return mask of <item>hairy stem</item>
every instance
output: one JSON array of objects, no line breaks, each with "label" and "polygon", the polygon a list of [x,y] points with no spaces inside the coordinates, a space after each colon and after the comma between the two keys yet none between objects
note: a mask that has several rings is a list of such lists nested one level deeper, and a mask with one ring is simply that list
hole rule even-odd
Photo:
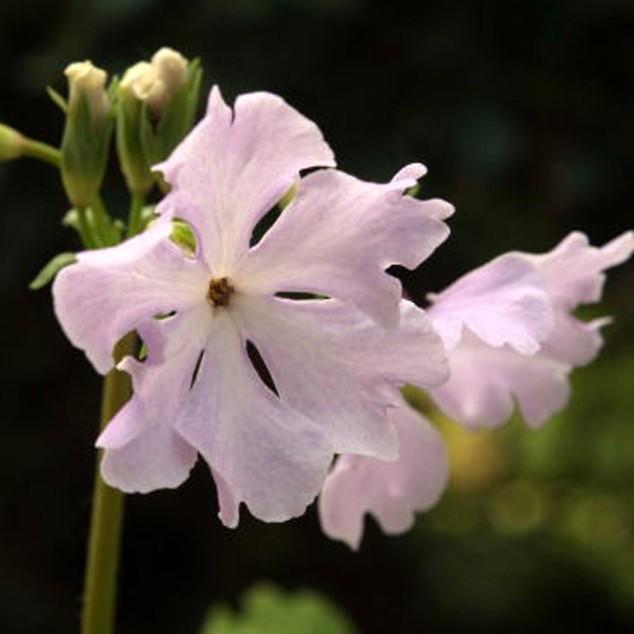
[{"label": "hairy stem", "polygon": [[[81,620],[81,634],[114,634],[117,578],[122,527],[124,498],[122,493],[106,485],[100,476],[98,459],[95,480],[90,531]],[[131,392],[130,376],[114,369],[104,378],[101,415],[101,430],[105,426],[128,399]],[[115,350],[115,359],[120,359],[135,352],[136,340],[134,333],[130,333],[120,341]]]}]

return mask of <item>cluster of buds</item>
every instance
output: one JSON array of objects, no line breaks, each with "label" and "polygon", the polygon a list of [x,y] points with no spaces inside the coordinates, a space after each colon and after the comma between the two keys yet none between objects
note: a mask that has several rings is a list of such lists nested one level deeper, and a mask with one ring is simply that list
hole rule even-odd
[{"label": "cluster of buds", "polygon": [[[0,124],[0,161],[29,156],[48,161],[59,168],[64,187],[72,207],[64,222],[78,230],[86,247],[108,246],[117,243],[121,237],[122,223],[112,221],[101,202],[100,193],[109,159],[112,136],[116,132],[116,144],[120,165],[129,191],[143,200],[156,184],[165,189],[164,181],[151,171],[154,165],[166,159],[192,127],[198,104],[202,71],[199,60],[189,60],[175,50],[164,47],[157,51],[150,60],[136,63],[127,70],[120,82],[116,76],[109,80],[107,72],[88,61],[70,63],[64,71],[68,84],[67,99],[49,89],[50,95],[66,114],[60,149],[30,139],[11,127]],[[133,235],[141,228],[137,218],[128,234]]]},{"label": "cluster of buds", "polygon": [[[161,175],[152,172],[153,166],[164,161],[192,128],[198,105],[202,72],[199,60],[189,60],[175,50],[165,47],[157,51],[149,61],[141,61],[128,68],[120,81],[116,76],[109,79],[107,72],[87,60],[69,64],[64,71],[68,86],[66,99],[49,87],[49,95],[64,113],[64,130],[59,148],[37,141],[0,122],[0,162],[25,157],[38,158],[58,168],[71,208],[62,222],[77,231],[85,248],[91,249],[116,245],[125,236],[130,237],[139,233],[152,216],[151,208],[145,206],[148,195],[156,185],[164,192],[168,189]],[[126,223],[109,215],[100,194],[108,165],[113,134],[116,138],[116,146],[121,170],[132,197],[130,212]],[[52,259],[32,282],[31,288],[39,288],[49,283],[59,270],[74,260],[74,253],[63,253]]]},{"label": "cluster of buds", "polygon": [[117,148],[122,169],[129,189],[134,192],[145,193],[151,189],[155,180],[150,168],[167,157],[192,126],[197,107],[202,71],[198,60],[189,61],[179,53],[169,48],[162,48],[155,53],[150,62],[142,61],[127,69],[118,87],[119,107],[117,111]]}]

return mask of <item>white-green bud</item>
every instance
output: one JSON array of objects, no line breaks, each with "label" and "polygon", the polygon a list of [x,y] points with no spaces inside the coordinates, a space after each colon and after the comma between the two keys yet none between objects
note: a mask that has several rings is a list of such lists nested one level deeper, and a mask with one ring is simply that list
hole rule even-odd
[{"label": "white-green bud", "polygon": [[108,156],[109,143],[114,121],[111,103],[106,88],[107,75],[105,71],[96,67],[89,61],[71,63],[64,72],[68,80],[68,105],[64,132],[61,148],[62,177],[70,201],[77,207],[87,207],[93,202],[100,188],[103,179]]},{"label": "white-green bud", "polygon": [[79,106],[79,102],[83,96],[87,100],[93,124],[97,125],[102,121],[109,111],[110,105],[105,86],[108,74],[103,70],[94,66],[90,61],[72,63],[66,67],[64,73],[67,77],[69,90],[68,103],[69,111],[76,110]]},{"label": "white-green bud", "polygon": [[175,50],[163,46],[154,54],[150,62],[142,61],[129,68],[124,75],[119,87],[122,92],[132,95],[137,99],[147,105],[154,119],[158,120],[174,95],[184,84],[187,78],[188,70],[188,60]]},{"label": "white-green bud", "polygon": [[0,123],[0,159],[2,161],[15,159],[23,155],[25,141],[23,136],[17,131],[10,127]]},{"label": "white-green bud", "polygon": [[128,68],[118,86],[117,133],[117,146],[121,166],[130,191],[145,193],[152,187],[157,176],[150,171],[151,166],[165,159],[191,128],[197,107],[202,72],[198,60],[189,61],[179,52],[164,46],[156,52],[149,61],[141,61]]},{"label": "white-green bud", "polygon": [[179,90],[185,83],[187,76],[189,61],[182,55],[178,52],[168,47],[163,47],[154,54],[151,61],[152,65],[156,70],[157,74],[165,89],[166,93],[170,96]]}]

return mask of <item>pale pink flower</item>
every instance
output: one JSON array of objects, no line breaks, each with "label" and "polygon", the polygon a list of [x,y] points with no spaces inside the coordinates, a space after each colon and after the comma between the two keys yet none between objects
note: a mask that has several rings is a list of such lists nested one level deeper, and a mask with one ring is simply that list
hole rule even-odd
[{"label": "pale pink flower", "polygon": [[[538,426],[566,404],[569,396],[569,376],[571,368],[591,362],[602,344],[600,329],[608,320],[600,319],[586,323],[576,318],[573,312],[579,304],[597,302],[600,298],[606,269],[624,262],[634,251],[634,234],[628,232],[601,248],[591,247],[583,234],[573,232],[551,252],[541,255],[518,253],[505,254],[464,276],[441,293],[430,297],[433,303],[428,312],[447,349],[451,372],[449,381],[428,391],[445,413],[470,427],[499,425],[511,416],[516,401],[527,423]],[[344,541],[354,549],[358,548],[363,534],[365,514],[372,514],[386,533],[400,533],[412,527],[415,512],[429,509],[437,502],[447,482],[447,461],[440,435],[426,420],[403,403],[388,411],[388,417],[398,431],[400,448],[399,460],[388,462],[364,456],[346,455],[339,457],[325,482],[319,501],[320,518],[323,531],[331,538]]]},{"label": "pale pink flower", "polygon": [[447,484],[449,470],[446,450],[440,434],[424,417],[405,403],[405,401],[388,410],[388,419],[397,430],[400,450],[399,459],[391,462],[355,455],[340,456],[325,481],[319,500],[319,515],[322,529],[329,538],[345,541],[352,549],[358,549],[363,534],[365,513],[372,515],[387,534],[397,534],[407,531],[413,526],[416,512],[427,510],[436,504]]},{"label": "pale pink flower", "polygon": [[433,304],[428,312],[448,351],[451,375],[449,382],[429,391],[437,404],[449,416],[471,427],[499,425],[510,417],[516,402],[526,422],[537,427],[565,405],[569,397],[569,374],[573,368],[589,363],[596,355],[602,344],[600,328],[610,320],[602,319],[585,322],[575,317],[574,310],[581,304],[599,302],[605,277],[604,270],[622,263],[634,252],[634,233],[627,232],[600,248],[590,246],[586,235],[574,231],[549,253],[539,254],[512,253],[502,256],[466,275],[440,294],[432,297]]},{"label": "pale pink flower", "polygon": [[[71,343],[84,350],[99,372],[112,368],[114,343],[127,332],[137,330],[149,350],[147,360],[124,359],[119,366],[133,376],[134,396],[101,434],[97,445],[106,449],[101,472],[108,483],[126,491],[148,491],[162,487],[175,487],[185,480],[199,452],[210,466],[218,491],[221,521],[235,527],[242,501],[256,517],[279,522],[302,513],[318,492],[335,453],[351,453],[389,460],[397,456],[399,438],[385,411],[400,400],[399,388],[406,382],[428,388],[447,379],[444,349],[424,312],[401,298],[401,283],[384,272],[392,264],[416,268],[449,234],[443,219],[452,213],[452,206],[440,200],[420,201],[402,194],[425,172],[420,163],[405,167],[387,184],[366,183],[333,169],[320,169],[300,178],[300,169],[334,166],[333,155],[316,126],[273,94],[257,93],[239,96],[232,111],[214,88],[206,116],[160,168],[173,189],[157,208],[161,218],[145,233],[116,247],[79,254],[77,263],[62,270],[54,284],[55,311]],[[256,246],[249,246],[254,227],[295,181],[298,194]],[[197,252],[191,257],[169,240],[174,217],[189,222],[197,238]],[[253,342],[271,372],[277,395],[264,384],[249,359],[246,344]],[[306,291],[329,298],[294,302],[277,294]]]}]

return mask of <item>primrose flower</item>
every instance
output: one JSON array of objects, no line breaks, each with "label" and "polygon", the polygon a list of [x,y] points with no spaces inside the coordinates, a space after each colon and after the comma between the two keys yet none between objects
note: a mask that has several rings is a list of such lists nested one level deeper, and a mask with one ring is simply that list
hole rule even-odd
[{"label": "primrose flower", "polygon": [[[447,350],[450,366],[450,380],[427,391],[446,414],[470,427],[498,426],[512,415],[515,400],[529,426],[538,426],[564,405],[569,397],[568,377],[573,367],[588,364],[596,355],[602,344],[600,328],[610,321],[604,318],[585,323],[572,313],[580,303],[599,302],[605,277],[604,270],[628,260],[634,250],[634,233],[627,232],[601,248],[591,247],[585,235],[576,232],[569,235],[551,252],[540,255],[508,253],[465,275],[440,294],[429,296],[433,303],[428,313]],[[441,437],[427,421],[403,402],[388,410],[388,416],[399,436],[400,455],[396,461],[388,462],[366,456],[340,455],[326,480],[319,499],[320,520],[324,533],[357,549],[361,541],[365,513],[373,515],[386,533],[402,533],[413,525],[415,512],[427,510],[437,502],[447,483],[447,460]]]},{"label": "primrose flower", "polygon": [[[124,359],[119,366],[133,376],[134,396],[102,432],[97,444],[106,450],[101,471],[108,484],[130,492],[177,486],[185,480],[200,453],[209,465],[217,487],[221,520],[230,527],[237,524],[242,501],[255,516],[266,521],[281,521],[300,514],[319,492],[335,453],[351,453],[393,461],[398,453],[398,431],[386,410],[400,402],[399,389],[405,382],[429,388],[448,378],[444,349],[425,312],[401,298],[401,283],[384,272],[392,263],[416,268],[449,234],[443,220],[452,213],[452,206],[441,200],[420,201],[402,194],[425,172],[420,163],[407,166],[386,184],[366,183],[334,169],[334,157],[317,127],[278,97],[264,92],[241,95],[232,110],[214,87],[206,116],[159,168],[172,188],[157,208],[160,218],[144,233],[114,248],[84,252],[58,275],[53,288],[56,314],[72,344],[84,350],[99,373],[112,369],[114,344],[125,334],[136,329],[149,351],[146,360]],[[254,228],[293,185],[298,193],[256,245],[252,245]],[[185,252],[170,239],[175,219],[189,223],[196,239],[196,253]],[[257,350],[275,385],[266,386],[248,355]],[[290,299],[294,292],[320,296],[306,300]],[[325,167],[302,177],[299,171],[312,167]]]},{"label": "primrose flower", "polygon": [[569,398],[569,374],[573,368],[587,364],[596,356],[602,344],[601,327],[610,321],[605,318],[585,322],[575,317],[574,310],[581,304],[599,302],[605,277],[604,270],[627,261],[634,250],[634,233],[627,232],[600,248],[590,246],[586,236],[574,231],[550,252],[544,254],[508,253],[467,274],[443,292],[432,297],[433,303],[428,312],[448,351],[451,374],[449,382],[429,391],[435,402],[446,414],[470,427],[488,427],[500,425],[512,415],[515,400],[526,422],[533,427],[538,426],[563,407]]},{"label": "primrose flower", "polygon": [[403,401],[388,410],[388,419],[396,428],[399,438],[400,455],[398,460],[389,462],[363,456],[349,455],[340,456],[326,479],[319,498],[319,513],[322,529],[331,538],[344,541],[353,549],[358,549],[362,537],[364,517],[366,513],[373,515],[386,533],[397,534],[409,530],[413,525],[416,512],[428,510],[436,504],[447,484],[449,472],[447,455],[443,441],[439,433],[424,417]]}]

